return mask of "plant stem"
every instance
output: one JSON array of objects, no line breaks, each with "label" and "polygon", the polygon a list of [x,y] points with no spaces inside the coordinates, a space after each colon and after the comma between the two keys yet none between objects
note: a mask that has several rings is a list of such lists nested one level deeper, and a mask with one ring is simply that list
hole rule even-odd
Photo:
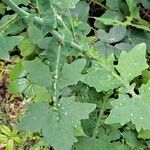
[{"label": "plant stem", "polygon": [[[20,8],[11,0],[1,0],[6,4],[13,10],[18,14],[23,17],[25,17],[25,18],[30,16],[30,13],[27,12]],[[51,34],[57,38],[57,40],[63,42],[63,37],[59,34],[60,33],[55,30],[53,30],[49,32],[51,33]],[[72,42],[71,44],[71,48],[72,47],[81,52],[82,52],[82,47],[76,43]],[[34,21],[39,24],[42,25],[45,23],[43,22],[42,18],[36,16],[35,18],[34,16]]]},{"label": "plant stem", "polygon": [[13,10],[18,14],[23,17],[27,16],[30,14],[28,13],[22,9],[21,9],[11,0],[1,0],[6,4]]},{"label": "plant stem", "polygon": [[100,110],[100,112],[97,123],[96,122],[96,126],[94,130],[92,138],[95,139],[96,135],[97,135],[98,129],[101,125],[101,120],[103,116],[104,110],[105,112],[105,107],[108,99],[112,93],[112,91],[109,91],[104,98],[103,102],[102,107]]},{"label": "plant stem", "polygon": [[57,86],[58,75],[59,69],[60,55],[61,48],[61,44],[60,43],[57,49],[57,53],[56,66],[55,74],[54,83],[54,98],[53,96],[54,106],[58,107],[57,106],[58,102],[57,95],[57,89],[58,91]]}]

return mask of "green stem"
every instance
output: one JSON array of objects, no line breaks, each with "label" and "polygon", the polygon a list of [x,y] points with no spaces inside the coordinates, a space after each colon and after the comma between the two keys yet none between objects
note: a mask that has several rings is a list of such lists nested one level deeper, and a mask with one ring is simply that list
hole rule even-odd
[{"label": "green stem", "polygon": [[112,93],[112,91],[110,92],[108,92],[104,98],[102,106],[101,110],[100,108],[100,113],[97,121],[96,126],[94,130],[92,138],[95,139],[96,135],[97,135],[98,129],[101,125],[101,120],[103,116],[105,109],[105,108],[107,101]]},{"label": "green stem", "polygon": [[57,54],[56,65],[55,75],[54,82],[54,98],[53,96],[54,106],[58,107],[57,106],[58,102],[57,95],[57,90],[58,92],[57,85],[58,75],[59,69],[60,55],[61,48],[61,44],[60,43],[57,50]]},{"label": "green stem", "polygon": [[23,17],[27,16],[30,14],[28,13],[22,9],[21,9],[11,0],[1,0],[6,4],[13,10],[18,14]]},{"label": "green stem", "polygon": [[101,3],[94,0],[93,0],[93,4],[94,3],[100,6],[105,9],[107,9],[107,7]]},{"label": "green stem", "polygon": [[[23,17],[25,17],[25,18],[30,16],[30,13],[27,12],[20,8],[11,0],[1,0],[6,4],[13,10],[18,14]],[[51,33],[51,34],[57,38],[57,40],[63,42],[63,36],[60,35],[59,32],[55,31],[57,30],[53,30],[49,32]],[[71,43],[71,47],[72,47],[81,52],[82,52],[82,47],[81,46],[74,42]],[[35,18],[34,16],[34,21],[39,24],[42,25],[44,25],[44,23],[42,19],[42,18],[36,16]]]}]

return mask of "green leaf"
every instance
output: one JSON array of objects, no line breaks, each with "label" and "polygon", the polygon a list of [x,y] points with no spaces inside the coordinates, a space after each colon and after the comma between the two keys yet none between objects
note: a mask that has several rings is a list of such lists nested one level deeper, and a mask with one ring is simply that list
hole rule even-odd
[{"label": "green leaf", "polygon": [[131,19],[132,18],[136,18],[136,19],[140,18],[139,12],[139,8],[138,8],[135,0],[126,0],[127,3],[129,8],[130,14]]},{"label": "green leaf", "polygon": [[7,126],[3,125],[1,126],[0,127],[0,131],[4,134],[8,136],[11,136],[11,131]]},{"label": "green leaf", "polygon": [[25,71],[23,67],[22,63],[17,63],[11,70],[9,74],[9,78],[12,80],[14,80],[22,77],[26,75]]},{"label": "green leaf", "polygon": [[14,140],[12,139],[10,139],[7,144],[6,146],[6,150],[14,150]]},{"label": "green leaf", "polygon": [[116,88],[120,86],[121,84],[119,80],[115,78],[112,72],[110,71],[112,70],[107,70],[106,68],[95,62],[96,63],[93,63],[92,67],[89,69],[87,74],[85,74],[82,80],[82,82],[86,83],[87,84],[91,87],[93,87],[98,91],[96,92],[104,91],[108,91],[108,90]]},{"label": "green leaf", "polygon": [[89,10],[90,8],[87,2],[83,1],[79,1],[76,6],[74,10],[73,8],[71,11],[71,14],[76,17],[80,19],[79,20],[83,22],[87,22],[88,18]]},{"label": "green leaf", "polygon": [[1,34],[0,35],[0,44],[1,42],[0,51],[0,59],[5,60],[9,60],[10,56],[9,55],[9,51],[13,50],[15,46],[16,46],[21,42],[22,38],[21,36],[14,36],[6,37]]},{"label": "green leaf", "polygon": [[88,137],[80,137],[78,143],[76,145],[76,150],[116,150],[115,146],[109,142],[106,138],[95,139]]},{"label": "green leaf", "polygon": [[99,52],[99,54],[105,58],[108,58],[111,54],[115,54],[115,56],[119,56],[121,52],[121,50],[124,50],[122,49],[120,50],[114,46],[111,45],[103,42],[101,41],[97,41],[99,42],[94,43],[93,47]]},{"label": "green leaf", "polygon": [[124,138],[126,141],[126,142],[131,148],[132,149],[136,148],[138,145],[138,141],[136,135],[137,134],[133,131],[126,131],[122,133]]},{"label": "green leaf", "polygon": [[50,102],[51,100],[51,96],[49,92],[46,88],[42,87],[38,87],[40,88],[36,89],[36,93],[35,96],[34,101],[39,103],[42,102],[46,102],[46,101]]},{"label": "green leaf", "polygon": [[123,17],[120,11],[110,10],[112,9],[107,9],[104,14],[100,17],[96,18],[98,17],[95,18],[105,24],[111,24],[111,26],[113,21],[114,23],[117,22],[121,22],[123,19]]},{"label": "green leaf", "polygon": [[22,79],[17,79],[12,81],[7,87],[9,92],[15,94],[19,94],[25,91],[27,88],[28,86],[29,88],[30,84],[28,80],[24,78],[20,78]]},{"label": "green leaf", "polygon": [[113,10],[119,10],[122,2],[122,0],[106,0],[106,6],[112,9]]},{"label": "green leaf", "polygon": [[144,70],[142,73],[143,83],[146,84],[150,79],[150,71],[148,70]]},{"label": "green leaf", "polygon": [[9,20],[7,23],[11,20],[12,23],[6,28],[4,30],[5,35],[16,35],[22,33],[20,32],[24,32],[23,31],[26,27],[27,26],[24,21],[23,18],[20,17],[16,18],[16,15],[13,15],[9,16],[8,14]]},{"label": "green leaf", "polygon": [[147,61],[145,57],[146,53],[146,46],[143,42],[142,44],[139,44],[134,47],[131,51],[127,53],[128,52],[123,51],[119,58],[119,62],[117,66],[116,67],[119,72],[121,75],[121,76],[124,80],[129,82],[142,73],[142,71],[146,69],[147,67],[148,69],[148,66],[146,62]]},{"label": "green leaf", "polygon": [[47,64],[46,66],[43,62],[42,63],[40,59],[36,58],[35,60],[29,61],[25,61],[22,63],[24,67],[25,70],[28,74],[27,78],[33,82],[34,82],[40,85],[40,86],[49,87],[51,86],[51,73],[49,68]]},{"label": "green leaf", "polygon": [[60,71],[60,76],[59,74],[60,78],[58,80],[59,88],[61,88],[65,87],[69,85],[71,85],[78,84],[76,83],[82,79],[81,71],[82,73],[83,68],[84,68],[86,63],[85,59],[79,59],[70,64],[65,64],[61,72]]},{"label": "green leaf", "polygon": [[29,37],[35,45],[36,44],[37,44],[39,40],[40,40],[44,37],[44,33],[43,32],[42,27],[38,27],[38,26],[32,23],[30,23],[27,31]]},{"label": "green leaf", "polygon": [[79,123],[81,119],[86,119],[88,118],[88,114],[95,109],[95,104],[81,103],[80,103],[74,101],[74,97],[68,97],[70,98],[61,99],[58,105],[58,110],[53,111],[53,108],[50,109],[47,103],[43,103],[31,104],[29,105],[27,114],[26,115],[23,119],[19,125],[19,129],[28,131],[35,132],[41,129],[44,137],[43,139],[44,143],[52,145],[56,150],[70,150],[73,144],[73,143],[77,141],[74,134],[74,130],[75,126]]},{"label": "green leaf", "polygon": [[150,130],[141,130],[138,135],[138,138],[141,138],[145,140],[148,139],[150,139]]},{"label": "green leaf", "polygon": [[126,34],[126,28],[121,26],[115,26],[111,28],[109,32],[110,33],[106,33],[104,30],[100,29],[98,31],[98,38],[102,41],[108,43],[114,43],[118,42],[122,40]]},{"label": "green leaf", "polygon": [[7,6],[2,3],[0,3],[0,14],[3,15],[4,15],[7,7],[5,7]]},{"label": "green leaf", "polygon": [[132,98],[128,98],[130,97],[127,95],[120,95],[118,99],[111,102],[113,108],[110,113],[109,117],[107,118],[105,122],[108,124],[117,123],[121,123],[119,124],[123,125],[131,121],[134,125],[135,124],[137,131],[139,131],[142,129],[147,130],[145,129],[150,129],[150,123],[149,125],[150,119],[146,116],[149,116],[150,114],[150,104],[149,100],[150,92],[150,82],[147,84],[142,86],[140,90],[140,95],[133,96]]},{"label": "green leaf", "polygon": [[150,4],[149,0],[136,0],[137,3],[142,3],[142,4],[146,9],[150,9]]},{"label": "green leaf", "polygon": [[21,4],[27,5],[28,4],[30,0],[13,0],[14,3],[18,5]]},{"label": "green leaf", "polygon": [[28,110],[26,114],[26,115],[18,126],[18,128],[26,131],[35,132],[41,129],[43,125],[48,117],[49,113],[49,107],[47,103],[35,103],[31,104],[28,106]]},{"label": "green leaf", "polygon": [[70,1],[66,0],[60,0],[62,1],[58,0],[52,0],[51,2],[56,5],[63,9],[64,8],[71,9],[75,8],[75,5],[80,1],[78,0],[68,0]]},{"label": "green leaf", "polygon": [[36,0],[37,5],[39,13],[42,15],[42,18],[45,25],[44,29],[45,27],[45,29],[48,28],[48,31],[52,29],[57,26],[56,18],[56,14],[55,16],[53,5],[52,7],[51,2],[52,4],[51,0]]},{"label": "green leaf", "polygon": [[30,55],[35,51],[37,47],[36,46],[31,40],[32,39],[26,38],[28,39],[24,39],[18,46],[18,47],[20,50],[21,51],[21,55],[25,57]]}]

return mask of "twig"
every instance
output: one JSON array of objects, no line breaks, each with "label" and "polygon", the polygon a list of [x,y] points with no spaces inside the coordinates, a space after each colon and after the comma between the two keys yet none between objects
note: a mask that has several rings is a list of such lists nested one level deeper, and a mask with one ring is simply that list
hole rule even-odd
[{"label": "twig", "polygon": [[103,114],[105,110],[105,108],[107,101],[112,93],[112,91],[111,91],[108,93],[107,94],[104,98],[104,99],[101,110],[100,111],[100,112],[97,123],[96,122],[96,126],[94,130],[92,138],[95,139],[96,135],[97,135],[98,129],[101,125],[101,123],[100,123],[103,116]]},{"label": "twig", "polygon": [[57,89],[58,91],[57,87],[58,73],[59,69],[60,55],[61,49],[61,45],[60,43],[57,49],[57,53],[56,66],[55,72],[54,85],[54,95],[53,99],[54,103],[54,106],[57,106],[58,102],[57,95]]}]

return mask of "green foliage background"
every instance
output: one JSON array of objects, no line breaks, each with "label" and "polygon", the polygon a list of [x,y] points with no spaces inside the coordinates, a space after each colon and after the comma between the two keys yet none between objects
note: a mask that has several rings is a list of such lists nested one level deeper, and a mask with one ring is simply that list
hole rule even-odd
[{"label": "green foliage background", "polygon": [[[6,90],[11,96],[7,99],[7,103],[16,102],[18,97],[24,105],[21,113],[19,112],[13,124],[7,121],[3,108],[1,108],[0,127],[0,145],[9,150],[17,149],[19,150],[26,149],[45,150],[51,148],[55,150],[150,150],[150,72],[149,68],[150,40],[150,14],[145,17],[140,11],[149,12],[150,8],[150,1],[146,0],[93,0],[89,1],[83,0],[0,0],[0,12],[1,16],[0,25],[0,60],[6,65],[1,69],[0,67],[1,82],[5,73],[10,81],[6,86]],[[3,102],[6,97],[2,97]]]}]

